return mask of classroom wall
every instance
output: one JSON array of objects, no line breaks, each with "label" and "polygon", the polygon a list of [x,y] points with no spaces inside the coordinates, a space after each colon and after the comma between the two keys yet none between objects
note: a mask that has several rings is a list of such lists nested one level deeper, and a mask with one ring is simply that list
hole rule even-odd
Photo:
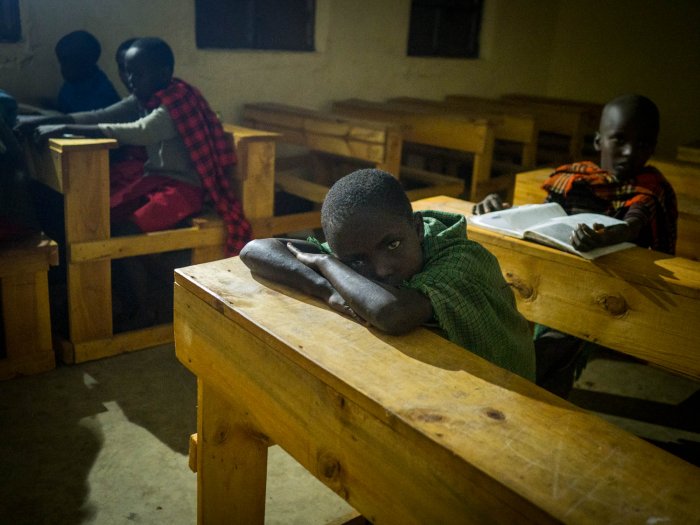
[{"label": "classroom wall", "polygon": [[662,125],[657,152],[663,155],[675,156],[676,145],[700,138],[700,3],[695,0],[660,1],[656,0],[586,0],[562,0],[554,37],[546,93],[552,96],[568,97],[604,102],[621,93],[635,92],[649,96],[658,104],[661,113]]},{"label": "classroom wall", "polygon": [[[410,5],[410,0],[317,0],[317,53],[301,53],[216,50],[197,50],[194,39],[194,3],[190,0],[60,0],[21,0],[26,42],[16,45],[0,44],[0,86],[28,102],[55,95],[61,82],[59,69],[53,53],[54,44],[63,34],[76,29],[88,29],[99,38],[103,46],[101,65],[114,81],[119,83],[112,57],[117,46],[124,38],[140,35],[160,35],[173,46],[176,57],[176,73],[200,87],[215,108],[227,119],[235,119],[242,104],[249,101],[279,101],[319,108],[329,107],[331,100],[354,96],[380,100],[388,96],[409,95],[438,98],[449,93],[493,93],[507,86],[520,90],[541,91],[545,90],[550,34],[555,22],[550,1],[534,6],[528,0],[487,0],[482,35],[483,59],[475,60],[411,58],[405,56]],[[536,26],[548,28],[543,33],[527,29]]]},{"label": "classroom wall", "polygon": [[328,108],[332,100],[354,96],[379,100],[391,96],[407,95],[434,98],[457,92],[493,97],[510,91],[604,101],[621,92],[637,91],[650,95],[660,106],[663,122],[659,151],[671,155],[678,143],[700,138],[700,28],[700,2],[685,0],[666,2],[647,0],[486,0],[482,36],[482,58],[475,60],[410,58],[405,56],[410,0],[317,0],[316,53],[211,50],[197,50],[194,41],[194,4],[193,0],[20,0],[25,40],[19,44],[0,44],[0,86],[27,103],[55,96],[62,80],[52,49],[61,35],[76,29],[88,29],[101,39],[104,51],[100,63],[121,92],[113,57],[117,45],[125,38],[141,35],[159,35],[171,43],[176,55],[176,74],[197,85],[226,120],[236,121],[244,101],[279,101],[311,107]]}]

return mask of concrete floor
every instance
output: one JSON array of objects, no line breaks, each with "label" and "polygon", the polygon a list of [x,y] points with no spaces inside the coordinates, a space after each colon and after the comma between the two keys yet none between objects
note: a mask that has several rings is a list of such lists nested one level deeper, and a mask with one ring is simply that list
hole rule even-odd
[{"label": "concrete floor", "polygon": [[[63,366],[46,374],[0,382],[0,525],[44,524],[192,524],[196,522],[196,476],[187,467],[188,436],[196,429],[196,380],[176,359],[171,345],[74,366]],[[674,376],[642,364],[605,355],[592,359],[571,396],[572,401],[643,437],[662,442],[675,453],[698,464],[700,425],[697,399],[700,384]],[[310,475],[277,446],[270,451],[266,524],[321,524],[351,512],[347,504]]]}]

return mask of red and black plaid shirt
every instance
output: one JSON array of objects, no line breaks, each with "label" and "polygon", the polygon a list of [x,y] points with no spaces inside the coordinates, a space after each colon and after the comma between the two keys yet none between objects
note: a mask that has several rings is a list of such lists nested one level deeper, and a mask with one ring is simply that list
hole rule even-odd
[{"label": "red and black plaid shirt", "polygon": [[226,256],[237,255],[251,237],[251,228],[243,213],[241,205],[233,193],[227,169],[236,164],[236,159],[231,141],[226,137],[220,122],[200,92],[194,87],[175,77],[166,88],[155,93],[146,105],[147,109],[154,109],[161,105],[166,108],[187,148],[192,162],[201,179],[203,185],[227,227]]},{"label": "red and black plaid shirt", "polygon": [[622,219],[634,216],[642,220],[643,226],[639,236],[634,242],[640,246],[671,254],[675,253],[678,213],[675,193],[671,185],[655,167],[647,166],[639,173],[627,180],[621,181],[613,174],[609,173],[590,161],[584,161],[561,166],[544,182],[543,187],[548,193],[547,201],[560,203],[569,214],[588,212],[600,213]]}]

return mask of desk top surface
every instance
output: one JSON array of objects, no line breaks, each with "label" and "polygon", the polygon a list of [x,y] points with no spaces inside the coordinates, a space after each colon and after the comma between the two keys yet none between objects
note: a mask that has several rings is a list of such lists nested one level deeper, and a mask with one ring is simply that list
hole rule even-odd
[{"label": "desk top surface", "polygon": [[[291,361],[405,437],[406,446],[415,446],[417,452],[450,453],[458,473],[475,468],[559,519],[567,521],[631,522],[656,516],[671,516],[669,523],[697,520],[700,514],[696,496],[700,491],[700,470],[538,388],[531,383],[485,361],[423,328],[401,337],[388,336],[343,317],[317,301],[271,283],[254,278],[237,257],[180,269],[176,271],[176,284],[214,308],[221,316],[240,326],[270,347],[278,358]],[[206,370],[193,369],[194,374],[206,374]]]}]

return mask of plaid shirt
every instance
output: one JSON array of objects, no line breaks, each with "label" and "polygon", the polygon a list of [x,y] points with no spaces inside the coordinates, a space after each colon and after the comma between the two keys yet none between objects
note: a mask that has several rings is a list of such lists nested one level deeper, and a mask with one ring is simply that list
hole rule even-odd
[{"label": "plaid shirt", "polygon": [[[420,291],[430,299],[435,317],[430,324],[438,326],[444,337],[495,364],[533,381],[535,377],[535,356],[532,338],[527,321],[517,310],[513,293],[503,278],[499,265],[495,257],[479,244],[467,239],[466,219],[461,215],[438,211],[427,210],[422,212],[424,227],[424,238],[422,246],[424,262],[423,269],[402,286]],[[328,245],[308,238],[327,253],[331,253]]]},{"label": "plaid shirt", "polygon": [[586,161],[558,167],[542,186],[548,193],[547,202],[558,202],[570,214],[585,212],[600,213],[620,219],[635,217],[642,221],[643,226],[639,236],[634,242],[639,246],[667,253],[674,254],[677,234],[676,227],[678,213],[675,192],[660,172],[651,166],[645,167],[642,172],[624,181],[602,169],[592,162]]},{"label": "plaid shirt", "polygon": [[161,105],[166,108],[187,148],[192,162],[202,181],[203,186],[210,197],[227,228],[226,256],[237,255],[251,236],[251,228],[243,213],[241,205],[233,193],[227,170],[237,162],[231,142],[226,136],[220,122],[198,90],[181,80],[173,79],[169,86],[153,95],[146,105],[147,109],[154,109]]}]

